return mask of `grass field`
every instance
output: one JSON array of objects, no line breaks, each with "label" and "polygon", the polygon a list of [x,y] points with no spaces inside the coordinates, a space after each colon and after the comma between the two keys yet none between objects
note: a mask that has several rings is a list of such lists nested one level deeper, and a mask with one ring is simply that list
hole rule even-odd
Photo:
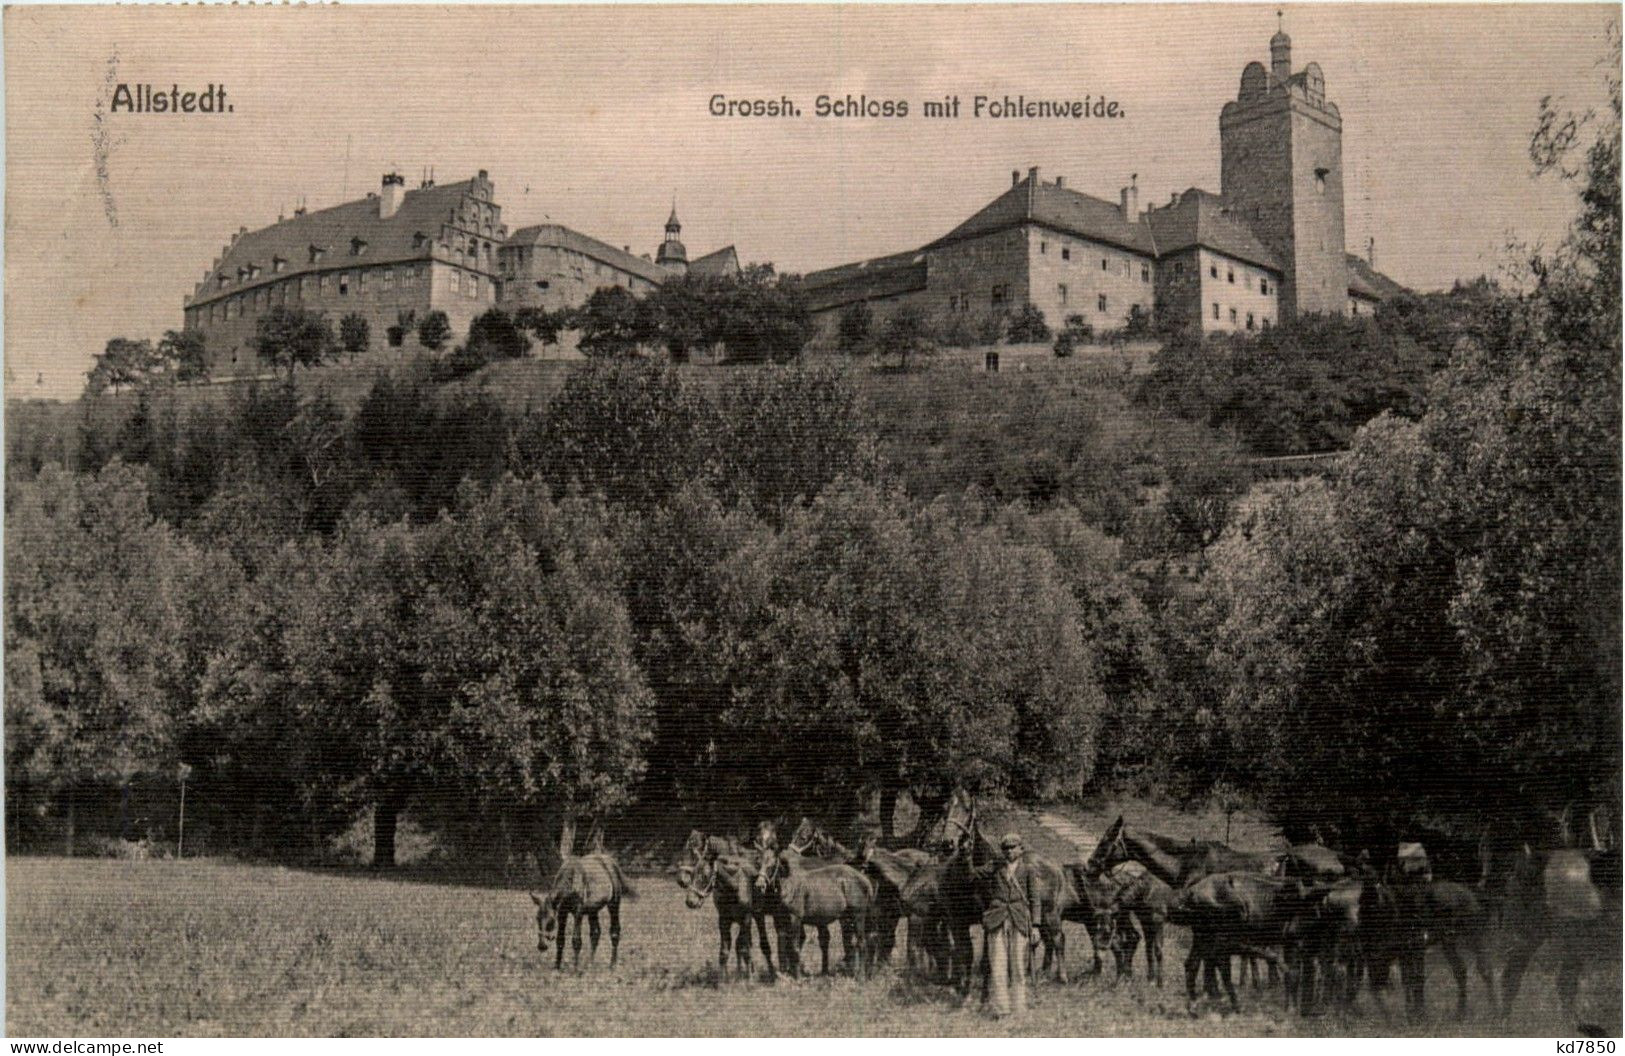
[{"label": "grass field", "polygon": [[[1365,994],[1355,1015],[1303,1019],[1280,1011],[1278,992],[1244,992],[1242,1014],[1225,1016],[1205,1007],[1189,1013],[1176,979],[1159,991],[1140,980],[1116,985],[1089,977],[1070,986],[1040,985],[1035,1009],[1018,1024],[996,1024],[937,987],[914,983],[887,969],[866,982],[839,978],[718,987],[714,969],[716,936],[712,909],[686,910],[676,885],[662,876],[638,879],[641,897],[625,906],[621,967],[607,971],[607,935],[598,966],[583,975],[555,973],[536,951],[532,906],[522,891],[390,880],[363,873],[316,872],[205,861],[132,861],[20,858],[7,861],[7,1033],[12,1036],[411,1035],[470,1036],[615,1035],[979,1035],[1012,1032],[1039,1036],[1498,1034],[1476,981],[1472,991],[1473,1019],[1457,1025],[1444,1017],[1455,995],[1443,964],[1429,964],[1431,1019],[1417,1026],[1383,1016]],[[1507,1033],[1561,1036],[1574,1030],[1556,1011],[1549,966],[1539,963]],[[1594,967],[1586,978],[1583,1018],[1618,1033],[1621,973],[1615,960]],[[1081,929],[1068,928],[1073,970],[1088,962],[1088,941]],[[1168,964],[1178,976],[1185,936],[1173,928]]]}]

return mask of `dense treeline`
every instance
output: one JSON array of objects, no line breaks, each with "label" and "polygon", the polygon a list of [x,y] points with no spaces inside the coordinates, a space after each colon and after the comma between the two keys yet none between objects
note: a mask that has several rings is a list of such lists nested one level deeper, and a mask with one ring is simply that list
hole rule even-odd
[{"label": "dense treeline", "polygon": [[[1116,788],[1254,796],[1282,822],[1379,842],[1424,825],[1469,835],[1572,803],[1618,799],[1621,481],[1618,88],[1615,115],[1580,165],[1581,215],[1567,245],[1532,261],[1533,284],[1519,293],[1483,284],[1392,304],[1376,322],[1316,320],[1227,346],[1170,343],[1144,385],[1070,368],[994,380],[942,369],[862,387],[853,368],[756,365],[706,386],[684,368],[618,353],[576,367],[544,406],[513,411],[480,390],[440,385],[431,365],[383,373],[359,402],[341,403],[313,372],[233,394],[223,409],[136,397],[87,400],[74,445],[11,438],[6,501],[6,762],[13,845],[57,839],[94,805],[184,777],[207,791],[212,844],[289,855],[320,847],[370,811],[377,860],[393,860],[399,819],[409,809],[459,847],[532,845],[556,815],[681,810],[722,825],[769,813],[847,814],[870,795],[939,805],[956,785],[1033,802]],[[1254,486],[1216,426],[1257,452],[1350,449],[1326,476]],[[1554,119],[1535,138],[1536,161],[1557,166],[1576,147]],[[479,342],[509,357],[515,335],[488,319]]]}]

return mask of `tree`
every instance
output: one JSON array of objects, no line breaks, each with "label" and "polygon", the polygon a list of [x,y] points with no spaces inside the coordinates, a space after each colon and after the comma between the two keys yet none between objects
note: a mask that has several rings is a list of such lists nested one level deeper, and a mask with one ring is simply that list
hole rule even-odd
[{"label": "tree", "polygon": [[331,326],[324,313],[278,304],[256,322],[255,346],[258,356],[274,369],[286,369],[289,387],[293,384],[295,370],[299,367],[313,368],[331,359],[337,346]]},{"label": "tree", "polygon": [[1054,353],[1059,358],[1071,357],[1078,343],[1087,342],[1092,336],[1092,328],[1083,315],[1073,314],[1067,317],[1062,331],[1055,336]]},{"label": "tree", "polygon": [[492,308],[476,317],[471,324],[467,342],[467,348],[471,356],[484,364],[502,359],[515,359],[523,357],[529,350],[530,342],[516,322],[515,318],[500,309]]},{"label": "tree", "polygon": [[648,297],[647,304],[651,324],[664,341],[673,362],[687,362],[694,351],[710,347],[720,340],[727,293],[731,280],[715,276],[686,275],[665,282]]},{"label": "tree", "polygon": [[773,523],[779,523],[788,505],[812,500],[823,488],[844,475],[863,476],[875,473],[874,439],[861,414],[856,391],[844,372],[828,367],[810,369],[794,366],[749,372],[729,379],[718,400],[718,457],[721,463],[721,489],[730,499],[746,501]]},{"label": "tree", "polygon": [[8,790],[63,794],[69,853],[73,853],[76,794],[86,788],[116,786],[173,773],[191,690],[175,676],[184,669],[178,649],[189,633],[177,616],[176,585],[196,555],[148,512],[146,491],[137,472],[115,461],[94,476],[76,476],[48,465],[34,481],[16,482],[8,489],[6,525],[5,642],[7,659],[6,762]]},{"label": "tree", "polygon": [[418,342],[424,347],[432,351],[437,351],[442,348],[452,335],[450,323],[446,313],[440,310],[434,310],[427,313],[417,325]]},{"label": "tree", "polygon": [[581,335],[578,346],[582,353],[591,358],[624,358],[636,355],[641,346],[651,340],[652,332],[649,312],[644,302],[624,287],[613,286],[596,289],[578,311],[577,320]]},{"label": "tree", "polygon": [[103,352],[95,357],[95,364],[87,376],[87,390],[92,396],[110,389],[116,394],[121,388],[139,385],[147,381],[158,368],[159,359],[150,341],[114,338],[108,341]]},{"label": "tree", "polygon": [[904,305],[887,318],[881,333],[880,346],[882,353],[897,356],[900,371],[908,371],[910,357],[926,354],[935,350],[935,346],[926,317],[921,309],[914,305]]},{"label": "tree", "polygon": [[816,330],[798,276],[776,274],[772,264],[750,264],[737,275],[718,284],[715,336],[725,346],[728,361],[746,363],[785,362],[798,356]]},{"label": "tree", "polygon": [[570,328],[573,324],[573,313],[568,309],[553,311],[535,307],[521,307],[513,313],[513,323],[519,330],[531,333],[544,346],[557,344],[562,330]]},{"label": "tree", "polygon": [[574,481],[590,492],[602,493],[612,505],[642,513],[654,509],[685,482],[713,480],[715,470],[716,408],[702,396],[684,385],[680,374],[671,367],[636,359],[593,362],[571,373],[542,416],[520,434],[518,446],[520,467],[561,487]]},{"label": "tree", "polygon": [[207,377],[208,365],[205,342],[201,332],[193,330],[168,330],[158,342],[157,353],[164,366],[177,381],[185,382],[201,380]]},{"label": "tree", "polygon": [[352,357],[366,350],[370,340],[370,325],[367,319],[359,313],[350,313],[341,318],[339,330],[339,341],[344,351]]},{"label": "tree", "polygon": [[867,350],[873,323],[873,314],[867,302],[859,301],[846,308],[841,314],[838,326],[838,346],[841,351],[850,354],[857,354]]}]

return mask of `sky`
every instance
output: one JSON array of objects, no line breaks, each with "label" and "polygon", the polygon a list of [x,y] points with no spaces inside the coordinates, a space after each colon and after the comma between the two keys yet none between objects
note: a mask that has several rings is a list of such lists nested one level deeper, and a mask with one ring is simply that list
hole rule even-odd
[{"label": "sky", "polygon": [[[1010,186],[1010,171],[1038,166],[1042,176],[1109,200],[1135,174],[1143,207],[1192,186],[1219,190],[1218,115],[1248,61],[1266,62],[1280,9],[1297,69],[1315,60],[1342,115],[1347,247],[1361,253],[1373,237],[1378,268],[1414,289],[1436,289],[1501,267],[1509,240],[1555,243],[1575,211],[1574,188],[1533,174],[1527,146],[1544,95],[1575,109],[1605,108],[1607,29],[1619,6],[1514,5],[850,6],[806,7],[6,7],[4,15],[6,118],[5,364],[7,396],[73,397],[109,337],[154,337],[181,324],[182,303],[237,228],[262,228],[303,201],[313,210],[364,195],[395,169],[414,187],[429,165],[442,184],[488,169],[509,230],[548,220],[652,254],[674,200],[691,257],[733,243],[742,258],[797,272],[915,247],[943,234]],[[1070,121],[921,118],[921,102],[948,96],[1109,97],[1124,117]],[[213,115],[109,113],[115,84],[226,85],[233,112]],[[909,100],[908,119],[815,118],[819,94]],[[801,118],[713,117],[707,110],[714,94],[743,99],[792,97]]]}]

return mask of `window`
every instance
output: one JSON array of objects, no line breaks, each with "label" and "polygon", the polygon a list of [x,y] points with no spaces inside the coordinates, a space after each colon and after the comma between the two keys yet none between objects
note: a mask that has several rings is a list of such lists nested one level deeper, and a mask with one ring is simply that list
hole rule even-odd
[{"label": "window", "polygon": [[1183,262],[1179,262],[1175,261],[1173,268],[1173,272],[1175,276],[1183,276]]},{"label": "window", "polygon": [[1004,284],[992,286],[991,295],[991,304],[995,307],[999,307],[1004,306],[1008,298],[1008,285]]},{"label": "window", "polygon": [[1041,254],[1047,254],[1047,242],[1041,240],[1040,245],[1040,250]]},{"label": "window", "polygon": [[1212,315],[1214,320],[1220,320],[1220,307],[1218,303],[1214,303],[1212,306]]},{"label": "window", "polygon": [[351,256],[359,256],[365,253],[367,248],[367,242],[359,237],[354,237],[351,241]]},{"label": "window", "polygon": [[358,273],[358,290],[364,292],[367,287],[368,272],[364,270]]},{"label": "window", "polygon": [[1235,279],[1235,274],[1233,268],[1229,268],[1227,271],[1227,282],[1234,285]]},{"label": "window", "polygon": [[1103,313],[1108,310],[1108,299],[1106,294],[1103,293],[1098,295],[1097,302],[1098,310]]},{"label": "window", "polygon": [[382,282],[384,289],[388,290],[393,288],[394,278],[394,272],[392,266],[383,270]]},{"label": "window", "polygon": [[1229,308],[1229,320],[1232,325],[1238,322],[1238,313],[1236,308]]},{"label": "window", "polygon": [[319,293],[324,296],[328,293],[328,275],[324,274],[319,278]]},{"label": "window", "polygon": [[1269,294],[1270,290],[1269,281],[1264,278],[1260,278],[1260,292],[1264,294]]},{"label": "window", "polygon": [[344,272],[339,275],[338,282],[338,291],[341,296],[348,296],[349,288],[350,277],[348,272]]},{"label": "window", "polygon": [[1245,284],[1247,289],[1250,290],[1253,288],[1253,278],[1250,273],[1245,275]]},{"label": "window", "polygon": [[1216,264],[1212,264],[1210,267],[1210,277],[1217,279],[1218,277],[1218,270]]},{"label": "window", "polygon": [[470,276],[471,281],[469,291],[471,297],[477,300],[480,296],[481,281],[479,275]]},{"label": "window", "polygon": [[1141,269],[1141,282],[1150,282],[1150,270],[1149,265],[1142,264]]},{"label": "window", "polygon": [[1064,307],[1068,304],[1068,290],[1066,284],[1060,284],[1058,287],[1059,304]]},{"label": "window", "polygon": [[1324,194],[1326,190],[1326,178],[1329,174],[1329,169],[1324,167],[1315,168],[1315,174],[1316,188],[1317,192]]},{"label": "window", "polygon": [[1061,256],[1063,260],[1070,260],[1070,247],[1063,246],[1061,250]]},{"label": "window", "polygon": [[452,287],[453,291],[460,294],[463,290],[462,275],[460,271],[453,270],[451,273]]},{"label": "window", "polygon": [[1255,326],[1255,318],[1253,313],[1247,313],[1246,318],[1246,328],[1251,331]]},{"label": "window", "polygon": [[298,281],[297,292],[297,296],[302,299],[306,293],[308,288],[309,276],[301,276]]},{"label": "window", "polygon": [[286,268],[287,260],[276,255],[272,260],[272,269],[273,273],[280,273]]},{"label": "window", "polygon": [[1103,257],[1101,260],[1101,271],[1109,271],[1109,264],[1108,259]]}]

